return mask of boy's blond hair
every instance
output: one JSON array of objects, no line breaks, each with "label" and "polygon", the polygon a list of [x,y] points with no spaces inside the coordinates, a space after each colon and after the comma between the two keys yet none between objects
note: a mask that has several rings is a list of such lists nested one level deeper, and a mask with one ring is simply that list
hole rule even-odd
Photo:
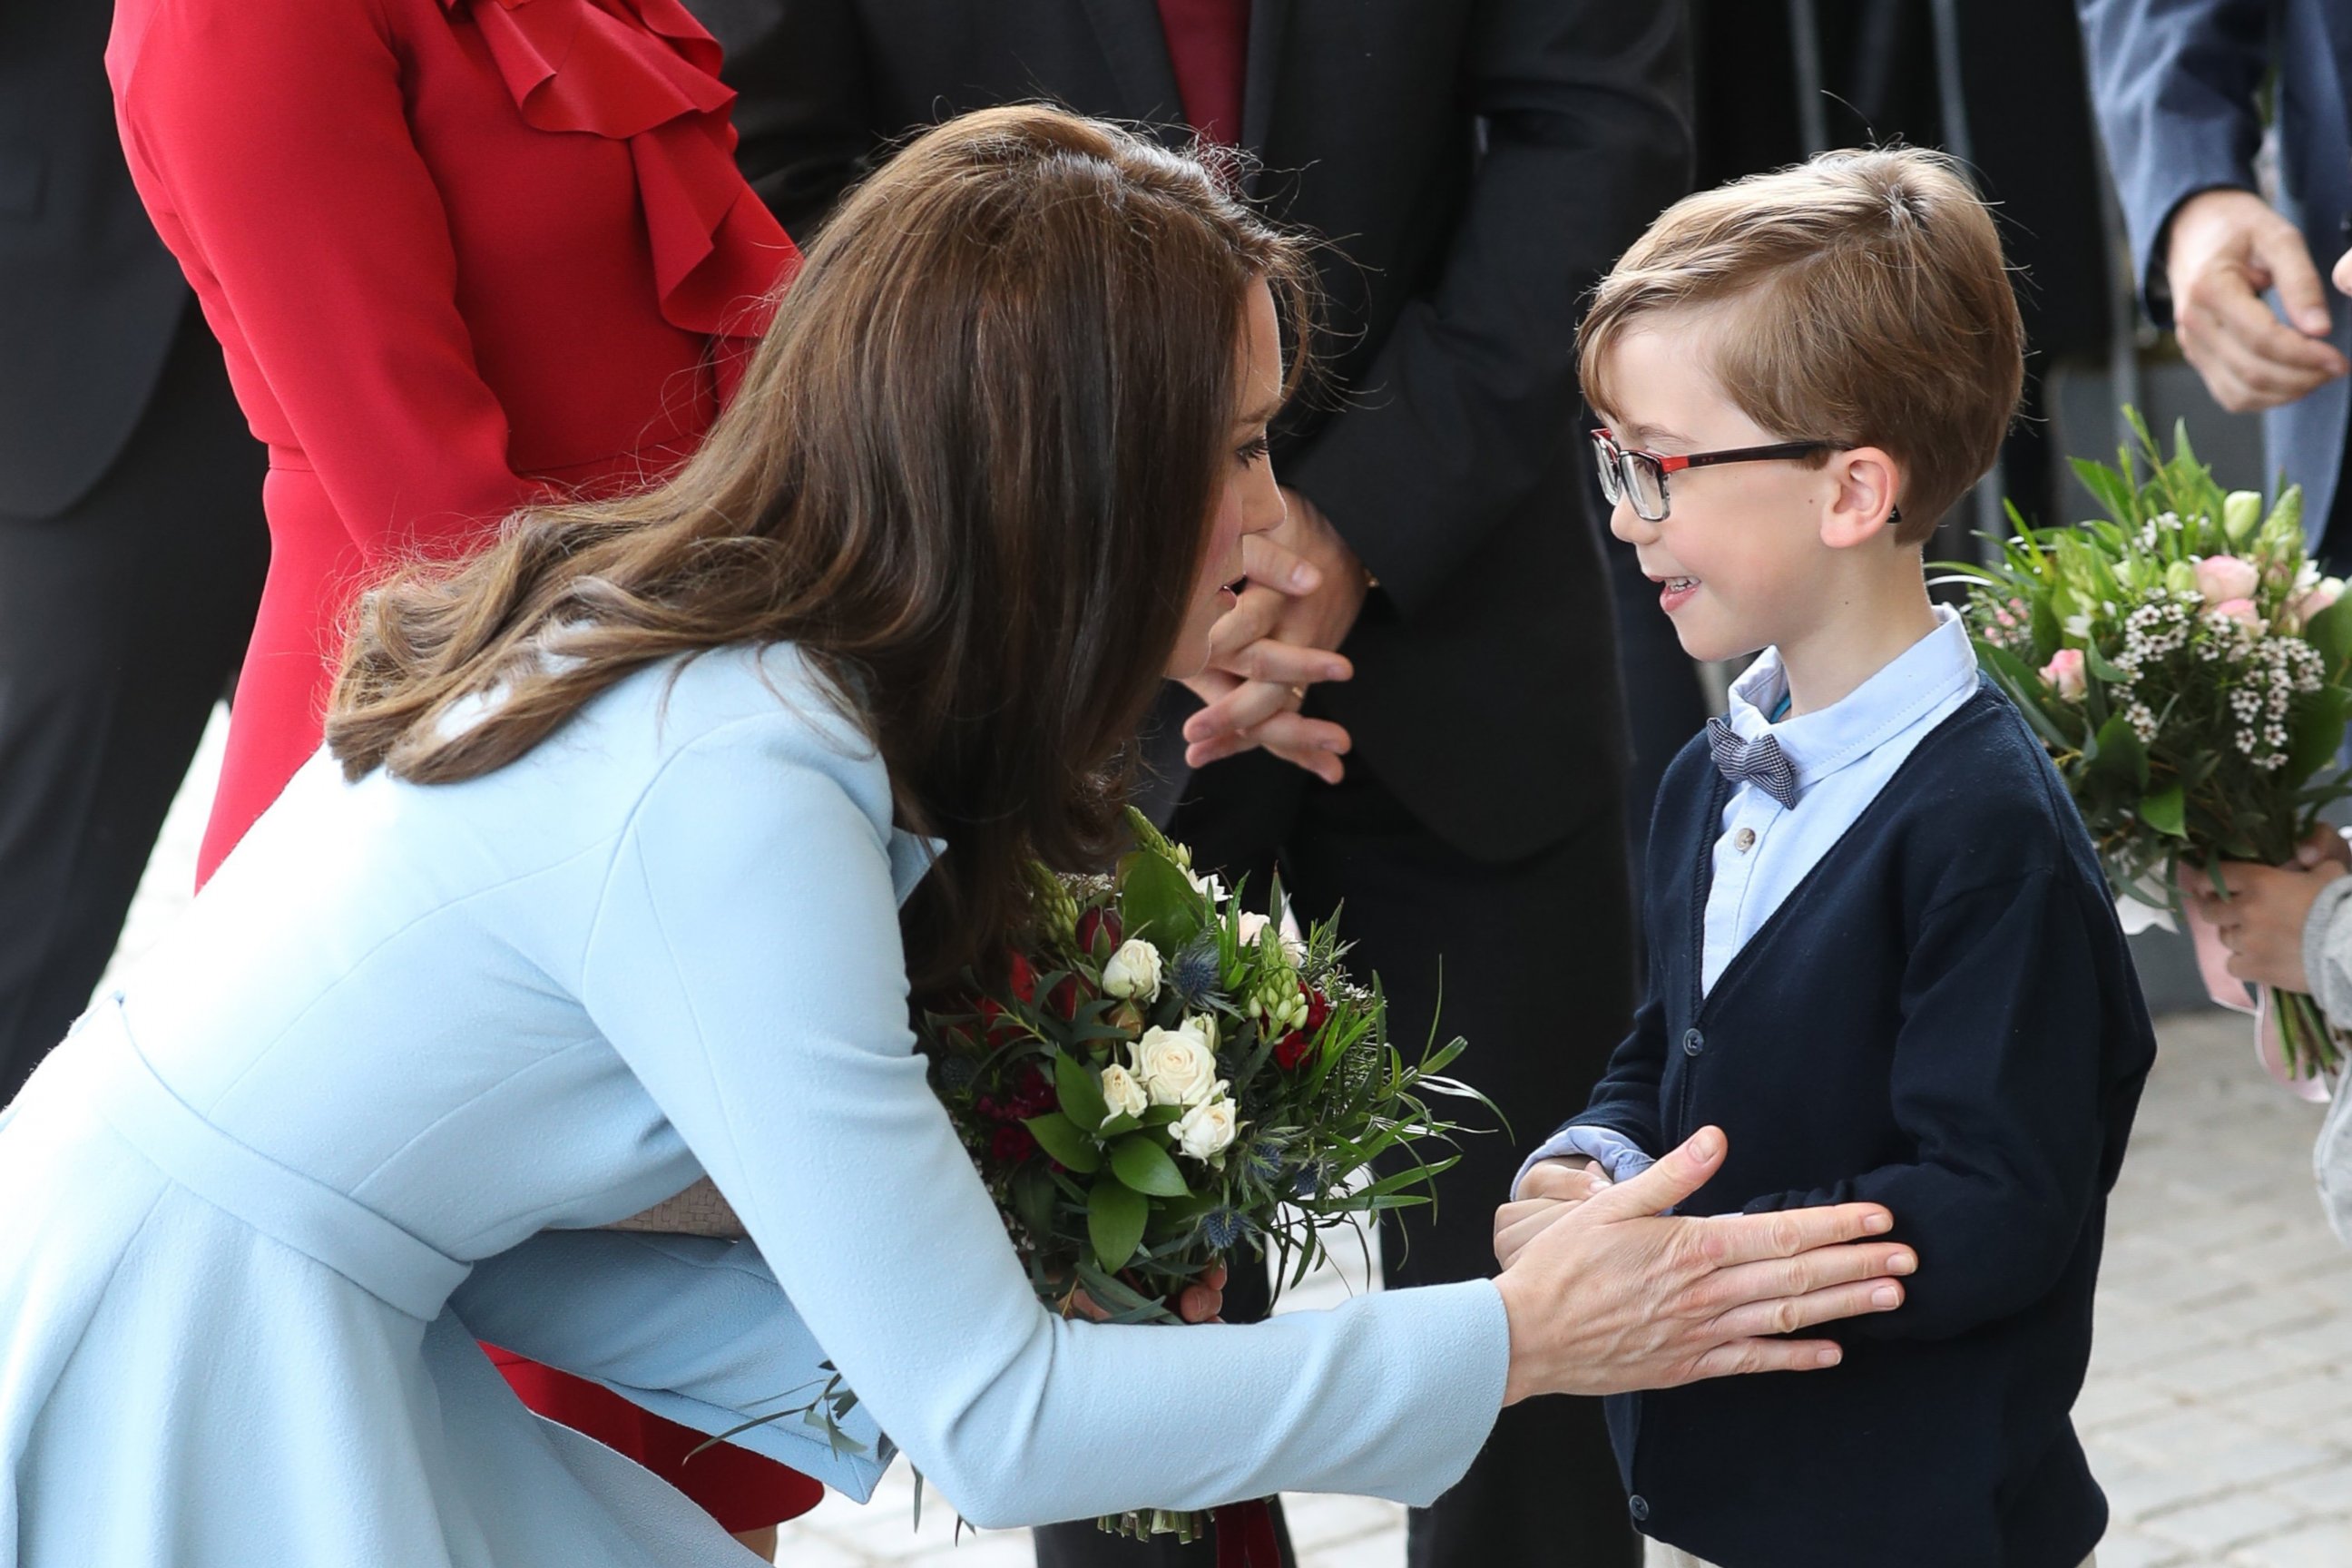
[{"label": "boy's blond hair", "polygon": [[1917,544],[1993,461],[2022,389],[2022,329],[1994,223],[1973,184],[1954,161],[1932,151],[1896,148],[1822,153],[1808,163],[1691,195],[1666,210],[1601,282],[1580,332],[1579,374],[1588,403],[1622,411],[1610,391],[1610,350],[1643,318],[1667,310],[1720,306],[1733,314],[1709,367],[1733,403],[1774,438],[1883,447],[1901,465],[1899,541]]}]

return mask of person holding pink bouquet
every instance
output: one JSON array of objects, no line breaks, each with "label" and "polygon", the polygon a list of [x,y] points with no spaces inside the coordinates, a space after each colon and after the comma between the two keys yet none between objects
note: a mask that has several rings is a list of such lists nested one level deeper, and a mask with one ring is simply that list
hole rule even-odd
[{"label": "person holding pink bouquet", "polygon": [[[2283,867],[2225,861],[2215,868],[2227,894],[2202,881],[2189,888],[2199,914],[2214,925],[2230,953],[2229,974],[2253,984],[2312,995],[2333,1029],[2352,1029],[2352,847],[2335,827],[2323,827],[2299,847],[2295,858]],[[2340,1077],[2315,1149],[2314,1169],[2324,1207],[2338,1237],[2352,1247],[2352,1095],[2344,1094]]]}]

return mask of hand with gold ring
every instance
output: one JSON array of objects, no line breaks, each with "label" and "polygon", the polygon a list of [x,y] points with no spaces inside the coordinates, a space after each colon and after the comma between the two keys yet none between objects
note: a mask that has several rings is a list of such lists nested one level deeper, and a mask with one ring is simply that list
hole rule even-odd
[{"label": "hand with gold ring", "polygon": [[1253,748],[1262,748],[1333,784],[1340,780],[1351,741],[1341,725],[1302,714],[1308,685],[1351,678],[1352,665],[1336,650],[1356,621],[1370,585],[1363,566],[1318,509],[1297,492],[1284,489],[1289,515],[1272,535],[1252,535],[1244,547],[1258,546],[1265,564],[1287,567],[1279,576],[1262,572],[1259,561],[1248,560],[1251,582],[1213,632],[1209,668],[1185,683],[1206,705],[1185,724],[1186,763],[1196,768]]}]

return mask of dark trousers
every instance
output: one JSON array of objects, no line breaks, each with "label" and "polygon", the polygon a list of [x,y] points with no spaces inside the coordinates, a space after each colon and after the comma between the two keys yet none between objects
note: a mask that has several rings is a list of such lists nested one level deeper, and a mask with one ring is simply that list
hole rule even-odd
[{"label": "dark trousers", "polygon": [[185,773],[213,704],[226,693],[252,626],[268,547],[259,500],[266,458],[236,408],[218,348],[191,301],[145,413],[119,457],[89,494],[55,517],[0,516],[0,1103],[8,1100],[83,1008],[106,965],[164,815]]},{"label": "dark trousers", "polygon": [[[1392,1288],[1492,1276],[1492,1219],[1527,1149],[1581,1107],[1630,1021],[1634,980],[1622,814],[1612,807],[1566,825],[1561,841],[1524,860],[1495,866],[1465,858],[1418,822],[1357,757],[1342,784],[1330,788],[1261,753],[1247,753],[1194,774],[1168,824],[1171,835],[1192,846],[1197,865],[1220,868],[1263,893],[1276,865],[1302,921],[1328,918],[1343,903],[1342,933],[1355,943],[1349,963],[1360,979],[1377,970],[1390,999],[1391,1037],[1413,1053],[1436,1019],[1441,1040],[1460,1034],[1472,1043],[1453,1070],[1493,1098],[1512,1128],[1462,1139],[1463,1162],[1440,1178],[1437,1211],[1407,1209],[1381,1233],[1386,1281]],[[1642,1558],[1597,1402],[1544,1397],[1507,1408],[1468,1475],[1433,1507],[1411,1513],[1409,1559],[1415,1568],[1494,1568],[1495,1564],[1633,1568]],[[1037,1559],[1043,1568],[1211,1563],[1210,1548],[1128,1543],[1081,1523],[1038,1531]],[[1438,1100],[1437,1113],[1476,1125],[1489,1121],[1473,1104]]]}]

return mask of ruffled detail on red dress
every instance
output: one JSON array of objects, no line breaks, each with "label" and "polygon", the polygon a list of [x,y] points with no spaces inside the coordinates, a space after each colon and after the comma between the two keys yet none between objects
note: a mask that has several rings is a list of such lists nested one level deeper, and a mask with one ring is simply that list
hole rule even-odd
[{"label": "ruffled detail on red dress", "polygon": [[734,162],[735,133],[728,114],[736,94],[718,79],[721,47],[677,0],[441,0],[446,11],[470,16],[528,125],[548,132],[593,133],[629,143],[650,244],[662,317],[677,327],[740,342],[716,344],[723,373],[765,329],[772,295],[796,271],[800,254],[742,177]]}]

